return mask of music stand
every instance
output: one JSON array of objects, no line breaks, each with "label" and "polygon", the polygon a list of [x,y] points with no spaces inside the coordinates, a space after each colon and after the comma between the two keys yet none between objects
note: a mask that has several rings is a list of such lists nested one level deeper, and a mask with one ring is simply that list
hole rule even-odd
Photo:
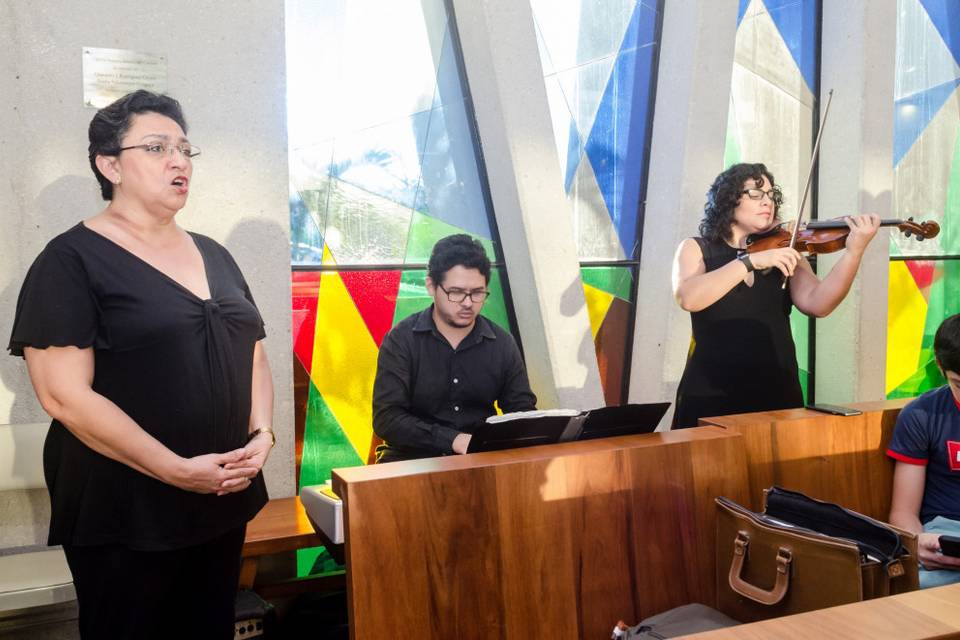
[{"label": "music stand", "polygon": [[586,440],[626,435],[650,433],[654,431],[670,406],[670,402],[631,404],[599,408],[588,412],[580,433],[575,440]]},{"label": "music stand", "polygon": [[512,419],[495,418],[495,422],[484,422],[473,432],[467,453],[483,452],[550,444],[573,439],[579,432],[579,426],[586,415],[576,411],[570,411],[560,414],[562,410],[558,410],[549,415],[533,415],[541,412],[526,412],[531,416],[524,416],[522,412]]}]

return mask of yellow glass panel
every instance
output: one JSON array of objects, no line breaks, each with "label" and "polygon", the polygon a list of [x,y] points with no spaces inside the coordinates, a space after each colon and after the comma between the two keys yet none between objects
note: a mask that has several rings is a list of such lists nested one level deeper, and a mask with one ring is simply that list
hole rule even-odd
[{"label": "yellow glass panel", "polygon": [[923,296],[904,261],[891,261],[889,275],[886,386],[887,395],[916,371],[918,365],[927,311],[927,303]]},{"label": "yellow glass panel", "polygon": [[590,285],[584,284],[584,289],[588,314],[590,320],[592,337],[595,339],[614,297],[613,295]]},{"label": "yellow glass panel", "polygon": [[[318,317],[311,371],[311,378],[327,406],[343,429],[361,460],[366,460],[372,441],[372,393],[378,353],[378,348],[338,273],[324,272],[321,277],[317,310]],[[333,258],[325,247],[323,264],[334,264]]]}]

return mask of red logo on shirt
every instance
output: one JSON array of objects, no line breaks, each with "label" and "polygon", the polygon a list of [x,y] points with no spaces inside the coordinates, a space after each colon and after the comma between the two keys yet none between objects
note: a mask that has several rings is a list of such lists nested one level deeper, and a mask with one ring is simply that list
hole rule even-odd
[{"label": "red logo on shirt", "polygon": [[960,441],[947,441],[948,458],[951,471],[960,471]]}]

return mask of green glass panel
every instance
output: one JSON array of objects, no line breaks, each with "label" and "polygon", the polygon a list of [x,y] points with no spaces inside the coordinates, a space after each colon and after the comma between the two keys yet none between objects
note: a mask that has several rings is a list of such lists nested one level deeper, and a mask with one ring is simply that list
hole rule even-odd
[{"label": "green glass panel", "polygon": [[411,220],[406,249],[405,263],[427,263],[432,249],[436,242],[444,237],[455,234],[467,233],[481,242],[486,250],[488,256],[491,260],[495,260],[496,256],[493,244],[491,240],[470,233],[460,228],[419,212],[414,212]]},{"label": "green glass panel", "polygon": [[[323,483],[331,478],[331,468],[356,466],[362,463],[349,441],[315,387],[311,381],[308,396],[299,488]],[[321,572],[335,571],[339,568],[323,547],[297,550],[297,577],[315,574],[314,567],[317,562],[317,558],[323,554],[330,560],[326,563],[321,562]]]},{"label": "green glass panel", "polygon": [[591,286],[611,294],[629,303],[631,293],[632,279],[630,267],[581,267],[581,278],[584,284]]},{"label": "green glass panel", "polygon": [[798,365],[798,371],[803,394],[804,402],[808,402],[809,364],[809,318],[804,314],[794,307],[791,312],[790,319],[791,329],[795,346]]},{"label": "green glass panel", "polygon": [[941,386],[946,383],[937,366],[932,348],[923,348],[920,355],[921,365],[911,376],[888,394],[887,398],[907,398],[917,396],[928,390]]},{"label": "green glass panel", "polygon": [[363,463],[327,406],[313,384],[311,382],[308,398],[304,434],[303,453],[301,461],[300,488],[323,483],[330,479],[332,468],[356,466]]},{"label": "green glass panel", "polygon": [[742,156],[738,139],[737,126],[734,104],[731,98],[728,113],[728,125],[727,125],[723,164],[724,168],[728,168],[740,162]]},{"label": "green glass panel", "polygon": [[301,549],[296,551],[297,577],[340,574],[344,572],[343,566],[338,564],[323,546]]},{"label": "green glass panel", "polygon": [[888,398],[914,397],[946,383],[936,364],[933,348],[935,334],[943,320],[950,316],[960,312],[960,261],[956,260],[941,261],[942,274],[934,279],[930,286],[923,335],[919,337],[921,345],[916,371],[887,395]]},{"label": "green glass panel", "polygon": [[410,315],[423,310],[432,304],[432,299],[428,294],[425,287],[426,270],[406,270],[402,271],[392,327]]},{"label": "green glass panel", "polygon": [[942,254],[960,254],[960,131],[958,131],[949,178],[947,196],[943,216],[940,243]]},{"label": "green glass panel", "polygon": [[[426,270],[407,270],[402,273],[397,298],[396,308],[393,321],[393,326],[412,314],[424,310],[432,304],[433,300],[426,291],[425,282]],[[491,279],[489,284],[490,296],[484,305],[481,314],[507,331],[510,331],[505,299],[502,287],[500,269],[495,267],[491,273]]]},{"label": "green glass panel", "polygon": [[500,269],[494,268],[491,273],[491,278],[488,287],[491,293],[481,312],[482,315],[498,325],[507,332],[510,332],[509,320],[507,315],[506,302],[501,282],[501,278]]},{"label": "green glass panel", "polygon": [[960,312],[960,260],[948,260],[942,262],[942,276],[934,279],[929,288],[928,305],[923,338],[921,345],[922,349],[932,349],[935,333],[942,321],[951,315]]}]

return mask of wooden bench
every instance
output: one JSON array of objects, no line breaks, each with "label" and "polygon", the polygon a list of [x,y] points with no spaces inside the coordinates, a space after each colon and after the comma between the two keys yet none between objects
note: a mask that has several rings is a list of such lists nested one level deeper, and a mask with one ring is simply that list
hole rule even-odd
[{"label": "wooden bench", "polygon": [[[254,586],[260,558],[264,556],[324,545],[324,540],[314,532],[299,497],[271,499],[248,525],[242,552],[242,560],[239,585],[240,589],[250,589]],[[345,586],[343,575],[335,575],[316,578],[294,579],[272,584],[257,585],[257,592],[266,598],[307,590],[327,590]]]}]

